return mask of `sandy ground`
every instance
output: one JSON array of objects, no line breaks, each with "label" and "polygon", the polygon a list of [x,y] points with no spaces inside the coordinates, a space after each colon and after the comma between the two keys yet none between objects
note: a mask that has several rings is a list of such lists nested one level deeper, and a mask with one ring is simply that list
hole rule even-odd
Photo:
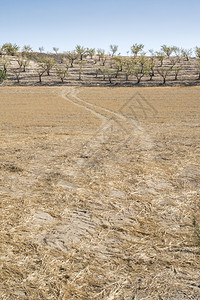
[{"label": "sandy ground", "polygon": [[156,299],[161,300],[200,299],[200,243],[198,235],[199,214],[200,160],[199,144],[200,130],[200,88],[102,88],[48,87],[1,87],[0,92],[0,175],[1,234],[0,247],[0,299],[84,299],[129,300]]}]

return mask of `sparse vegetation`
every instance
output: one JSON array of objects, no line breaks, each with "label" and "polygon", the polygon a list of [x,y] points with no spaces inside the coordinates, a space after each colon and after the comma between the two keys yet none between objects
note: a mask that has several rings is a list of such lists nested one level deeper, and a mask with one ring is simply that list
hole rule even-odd
[{"label": "sparse vegetation", "polygon": [[15,45],[17,44],[5,43],[1,48],[2,55],[3,54],[9,55],[13,56],[16,55],[19,50],[19,46]]},{"label": "sparse vegetation", "polygon": [[[22,86],[26,81],[26,84],[37,84],[33,82],[35,77],[34,73],[37,73],[40,81],[42,76],[46,74],[52,78],[45,78],[45,84],[56,84],[59,77],[58,73],[62,70],[65,74],[63,67],[64,65],[68,70],[66,74],[71,76],[67,83],[71,83],[80,85],[89,83],[91,85],[102,84],[99,79],[97,70],[106,70],[110,69],[111,76],[104,75],[110,80],[104,80],[106,85],[110,84],[125,85],[137,85],[151,86],[160,85],[162,77],[162,84],[173,85],[199,85],[199,81],[196,76],[199,71],[198,63],[199,57],[199,47],[195,47],[193,53],[192,49],[184,49],[174,46],[162,45],[160,51],[149,50],[150,56],[145,53],[143,44],[133,44],[131,48],[131,56],[116,55],[119,46],[111,43],[110,48],[109,54],[103,49],[87,48],[77,44],[74,50],[62,53],[58,53],[59,47],[53,47],[54,53],[44,53],[44,47],[39,47],[40,53],[34,52],[30,45],[23,46],[21,52],[16,44],[6,43],[1,48],[1,54],[0,67],[7,71],[8,79],[7,83],[10,83],[16,75],[16,64],[24,73],[21,82]],[[60,78],[62,84],[67,84],[65,81]],[[42,68],[46,72],[41,72]],[[195,52],[196,57],[192,56]],[[40,70],[38,73],[38,65]]]},{"label": "sparse vegetation", "polygon": [[5,70],[1,70],[0,68],[0,83],[1,83],[5,80],[7,79],[7,75]]}]

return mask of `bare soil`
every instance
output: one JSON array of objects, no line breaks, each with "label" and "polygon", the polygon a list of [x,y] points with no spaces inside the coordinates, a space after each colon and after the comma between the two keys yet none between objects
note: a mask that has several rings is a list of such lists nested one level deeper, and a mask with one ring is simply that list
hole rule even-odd
[{"label": "bare soil", "polygon": [[198,235],[198,224],[200,224],[199,196],[200,180],[200,148],[199,144],[200,130],[200,87],[176,88],[102,88],[66,87],[0,87],[0,203],[1,207],[0,274],[0,299],[102,299],[111,300],[152,299],[165,300],[200,299],[200,243]]}]

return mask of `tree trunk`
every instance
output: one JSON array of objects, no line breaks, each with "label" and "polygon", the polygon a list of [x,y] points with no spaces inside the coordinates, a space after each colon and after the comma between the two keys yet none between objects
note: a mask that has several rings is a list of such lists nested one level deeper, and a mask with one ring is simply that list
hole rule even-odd
[{"label": "tree trunk", "polygon": [[167,83],[166,82],[166,77],[163,77],[163,84]]}]

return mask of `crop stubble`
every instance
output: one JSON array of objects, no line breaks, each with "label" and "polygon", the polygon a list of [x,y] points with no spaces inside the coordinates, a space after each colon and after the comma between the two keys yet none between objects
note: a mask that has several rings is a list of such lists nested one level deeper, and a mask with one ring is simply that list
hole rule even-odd
[{"label": "crop stubble", "polygon": [[0,91],[0,126],[1,130],[0,159],[1,237],[1,275],[1,299],[200,299],[200,287],[199,248],[192,223],[193,216],[199,222],[199,190],[200,182],[199,139],[200,129],[199,108],[200,88],[130,88],[16,87],[3,87]]}]

